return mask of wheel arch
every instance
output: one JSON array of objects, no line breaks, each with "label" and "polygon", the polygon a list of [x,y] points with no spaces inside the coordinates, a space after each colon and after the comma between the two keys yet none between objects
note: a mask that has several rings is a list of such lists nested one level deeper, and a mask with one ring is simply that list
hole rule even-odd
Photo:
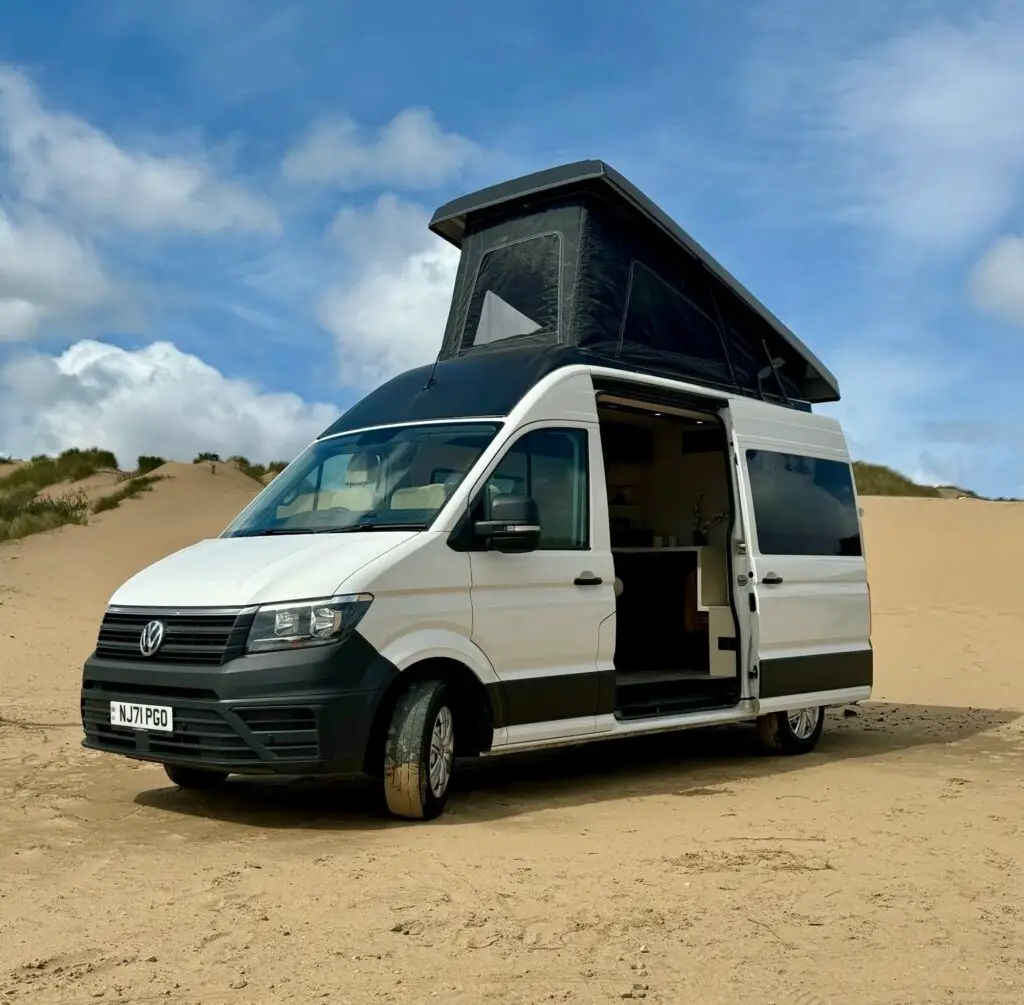
[{"label": "wheel arch", "polygon": [[[384,745],[390,720],[400,696],[414,683],[426,680],[441,680],[451,688],[455,697],[452,710],[456,720],[456,756],[476,756],[491,749],[495,727],[505,723],[506,715],[504,695],[500,685],[488,687],[466,663],[449,656],[430,656],[415,661],[400,670],[379,700],[368,735],[364,756],[364,772],[374,776],[381,775]],[[466,729],[466,723],[472,724],[472,728]]]}]

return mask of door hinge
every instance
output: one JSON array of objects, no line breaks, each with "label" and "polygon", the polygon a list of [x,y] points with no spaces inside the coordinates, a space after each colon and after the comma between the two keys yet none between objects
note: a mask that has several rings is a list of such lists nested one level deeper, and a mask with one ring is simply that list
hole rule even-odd
[{"label": "door hinge", "polygon": [[757,612],[757,607],[756,596],[754,592],[750,592],[748,595],[748,604],[750,612]]}]

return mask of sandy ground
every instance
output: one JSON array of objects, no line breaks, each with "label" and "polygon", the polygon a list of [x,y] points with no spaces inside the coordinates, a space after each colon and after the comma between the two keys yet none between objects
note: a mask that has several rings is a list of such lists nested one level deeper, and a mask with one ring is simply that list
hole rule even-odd
[{"label": "sandy ground", "polygon": [[238,782],[214,797],[180,793],[159,769],[81,750],[77,710],[78,676],[110,592],[130,573],[163,554],[222,528],[257,487],[238,472],[180,465],[150,493],[77,527],[0,548],[0,1001],[45,1003],[98,1001],[197,1003],[646,1001],[794,1005],[1024,1002],[1024,687],[1017,653],[1024,625],[1024,579],[1004,571],[1024,540],[1024,505],[903,499],[865,500],[877,658],[876,700],[855,716],[832,715],[818,751],[804,758],[769,758],[756,752],[748,728],[696,733],[480,763],[462,773],[448,813],[433,825],[406,824],[384,816],[371,786]]}]

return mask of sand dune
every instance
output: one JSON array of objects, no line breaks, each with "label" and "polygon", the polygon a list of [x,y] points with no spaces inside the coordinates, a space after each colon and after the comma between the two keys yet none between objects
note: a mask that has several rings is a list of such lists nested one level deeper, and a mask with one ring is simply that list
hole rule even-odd
[{"label": "sand dune", "polygon": [[[219,466],[215,475],[207,467],[188,464],[167,464],[153,472],[168,477],[154,485],[151,491],[121,504],[119,508],[91,517],[87,526],[71,526],[0,546],[0,638],[6,637],[3,651],[2,700],[8,715],[37,720],[55,716],[65,718],[78,708],[73,674],[94,644],[100,618],[111,593],[137,570],[187,545],[220,532],[260,489],[257,483],[229,465]],[[55,688],[55,668],[60,667],[61,685]]]},{"label": "sand dune", "polygon": [[63,495],[74,492],[81,492],[91,502],[114,493],[122,485],[122,474],[117,471],[106,471],[75,481],[67,481],[44,487],[37,493],[40,498],[57,498]]},{"label": "sand dune", "polygon": [[0,547],[0,996],[39,1003],[92,1000],[306,1002],[332,990],[331,1001],[602,1002],[632,997],[661,1002],[896,1003],[935,1001],[1020,1001],[1024,995],[1024,885],[1020,872],[1024,687],[1018,652],[1024,626],[1024,580],[1005,569],[1024,541],[1024,505],[938,499],[864,499],[877,661],[875,701],[854,718],[832,715],[817,753],[791,760],[758,756],[741,729],[475,765],[465,773],[448,814],[434,826],[406,826],[380,816],[366,787],[241,782],[209,800],[175,791],[158,769],[81,751],[76,687],[108,596],[130,573],[188,543],[217,533],[260,487],[230,465],[172,464],[152,491],[78,526]]},{"label": "sand dune", "polygon": [[169,462],[153,470],[153,475],[174,477],[180,486],[186,486],[205,495],[221,495],[227,486],[243,486],[252,494],[260,490],[260,483],[242,472],[235,464],[227,462],[199,463]]},{"label": "sand dune", "polygon": [[878,660],[876,697],[897,701],[917,701],[979,707],[1024,709],[1024,684],[1019,675],[1019,640],[1024,629],[1024,579],[1008,571],[1007,562],[1024,547],[1024,504],[963,500],[896,498],[864,499],[866,543],[872,602],[873,634]]}]

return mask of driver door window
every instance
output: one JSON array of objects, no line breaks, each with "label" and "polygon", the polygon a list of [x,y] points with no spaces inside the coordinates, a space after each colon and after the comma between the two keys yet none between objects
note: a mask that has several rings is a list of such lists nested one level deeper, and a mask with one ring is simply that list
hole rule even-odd
[{"label": "driver door window", "polygon": [[482,510],[479,519],[488,519],[491,501],[502,494],[529,495],[537,502],[541,526],[540,550],[584,550],[589,548],[590,538],[587,432],[581,429],[557,429],[547,428],[527,433],[512,445],[486,482],[478,505]]}]

